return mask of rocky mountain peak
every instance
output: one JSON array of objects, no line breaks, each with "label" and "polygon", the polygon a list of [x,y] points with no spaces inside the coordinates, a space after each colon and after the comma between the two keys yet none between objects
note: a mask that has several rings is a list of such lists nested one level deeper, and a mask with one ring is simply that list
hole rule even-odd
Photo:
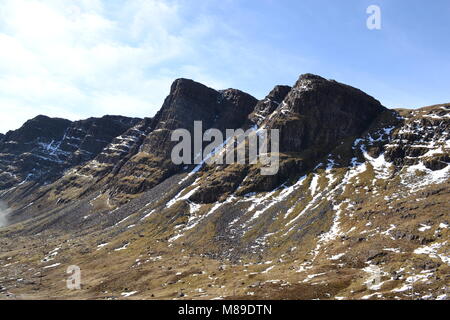
[{"label": "rocky mountain peak", "polygon": [[305,73],[300,75],[298,80],[297,83],[303,81],[316,81],[325,82],[328,80],[318,75],[310,73]]},{"label": "rocky mountain peak", "polygon": [[293,88],[289,86],[277,85],[263,100],[259,101],[251,115],[249,117],[250,121],[255,124],[259,125],[266,120],[266,117],[270,115],[280,104],[288,94],[291,90]]},{"label": "rocky mountain peak", "polygon": [[168,99],[175,99],[178,97],[182,97],[189,98],[187,97],[198,99],[208,99],[208,97],[216,96],[216,90],[208,87],[198,82],[194,81],[190,79],[181,78],[175,80],[171,86],[170,95],[169,93]]},{"label": "rocky mountain peak", "polygon": [[[55,118],[51,118],[43,115],[39,115],[32,119],[27,121],[22,127],[17,130],[9,131],[5,136],[5,141],[6,145],[2,146],[7,148],[13,145],[20,145],[19,148],[26,147],[25,143],[29,143],[38,139],[56,139],[64,134],[64,131],[71,125],[71,121],[65,119]],[[12,144],[8,142],[17,142]]]},{"label": "rocky mountain peak", "polygon": [[172,85],[170,94],[166,99],[161,109],[154,118],[154,130],[145,140],[141,150],[145,152],[152,153],[157,152],[165,155],[169,154],[173,144],[170,140],[169,132],[176,129],[183,128],[193,132],[194,121],[202,121],[204,130],[211,128],[225,129],[226,128],[237,128],[241,126],[246,119],[248,115],[253,109],[257,102],[255,98],[239,90],[233,89],[229,89],[221,91],[217,91],[195,81],[186,79],[177,79]]},{"label": "rocky mountain peak", "polygon": [[387,110],[376,99],[353,87],[310,74],[306,74],[301,76],[293,88],[267,121],[265,125],[272,128],[278,128],[281,132],[281,142],[282,150],[286,152],[300,152],[312,148],[319,148],[325,152],[343,139],[360,134],[374,121],[377,116]]},{"label": "rocky mountain peak", "polygon": [[189,79],[178,79],[172,84],[170,94],[165,100],[163,105],[152,121],[151,125],[137,151],[130,155],[118,170],[114,171],[114,176],[105,188],[110,190],[116,199],[127,198],[133,196],[151,188],[183,169],[183,166],[176,166],[170,160],[172,150],[177,142],[171,141],[172,131],[178,129],[185,129],[193,134],[195,121],[201,121],[204,132],[210,128],[216,128],[222,130],[242,127],[247,119],[248,115],[254,108],[257,102],[255,98],[248,94],[236,89],[230,89],[219,91],[210,88],[204,85]]},{"label": "rocky mountain peak", "polygon": [[254,108],[257,102],[255,98],[249,94],[237,89],[230,88],[219,92],[224,100],[229,102],[223,106],[228,107],[234,111],[240,113],[241,115],[246,114],[248,115]]},{"label": "rocky mountain peak", "polygon": [[283,85],[278,85],[276,86],[275,86],[266,98],[276,101],[281,103],[290,91],[292,88],[291,86]]},{"label": "rocky mountain peak", "polygon": [[107,116],[100,118],[92,118],[73,122],[69,120],[40,115],[28,121],[18,130],[8,132],[0,143],[0,190],[9,188],[15,184],[34,181],[39,184],[52,182],[61,177],[64,171],[72,167],[88,161],[95,157],[117,136],[139,121],[140,119],[117,116]]}]

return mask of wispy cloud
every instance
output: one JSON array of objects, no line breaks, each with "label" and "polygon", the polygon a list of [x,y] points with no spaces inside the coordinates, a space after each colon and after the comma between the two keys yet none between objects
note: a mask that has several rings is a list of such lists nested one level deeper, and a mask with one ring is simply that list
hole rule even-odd
[{"label": "wispy cloud", "polygon": [[0,5],[0,98],[0,132],[17,127],[28,118],[38,114],[47,114],[75,119],[90,115],[117,114],[142,115],[152,115],[160,105],[172,82],[175,70],[163,64],[194,52],[192,41],[207,30],[200,24],[183,26],[177,2],[149,0],[145,1],[139,0],[124,1],[119,8],[108,6],[107,1],[5,0]]},{"label": "wispy cloud", "polygon": [[8,223],[8,214],[10,213],[10,209],[1,201],[0,202],[0,227],[3,227],[7,225]]}]

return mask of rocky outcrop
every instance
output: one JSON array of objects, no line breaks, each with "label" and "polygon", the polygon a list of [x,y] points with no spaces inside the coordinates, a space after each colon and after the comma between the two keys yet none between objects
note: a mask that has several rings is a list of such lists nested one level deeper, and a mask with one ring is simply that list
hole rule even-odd
[{"label": "rocky outcrop", "polygon": [[[117,172],[126,161],[128,161],[130,157],[137,153],[145,137],[151,132],[153,119],[151,118],[145,118],[127,131],[114,139],[109,145],[105,147],[101,153],[95,158],[95,164],[100,163],[104,167],[110,167],[108,171]],[[88,164],[89,168],[92,164]]]},{"label": "rocky outcrop", "polygon": [[450,128],[450,116],[449,118],[450,104],[434,106],[415,111],[409,110],[402,110],[403,117],[403,127],[393,132],[392,141],[386,147],[386,159],[399,167],[406,165],[416,165],[422,162],[426,167],[434,171],[439,170],[447,166],[450,162],[450,155],[444,150],[449,147],[446,144],[449,138]]},{"label": "rocky outcrop", "polygon": [[282,86],[277,86],[265,99],[258,102],[253,113],[249,117],[250,121],[266,129],[280,129],[280,169],[276,175],[266,176],[259,175],[259,166],[247,166],[237,174],[229,174],[217,177],[214,165],[207,169],[205,174],[206,178],[202,186],[192,195],[191,200],[204,203],[217,201],[225,194],[229,194],[239,189],[239,194],[272,190],[292,178],[317,165],[319,161],[345,140],[351,138],[355,138],[367,130],[379,115],[387,110],[378,101],[359,90],[349,86],[311,74],[306,74],[301,76],[294,87]]},{"label": "rocky outcrop", "polygon": [[[171,141],[171,135],[174,130],[182,128],[187,130],[193,135],[195,121],[202,121],[203,132],[210,128],[216,128],[221,130],[241,128],[249,114],[254,108],[257,102],[255,98],[241,91],[234,89],[219,91],[214,90],[194,81],[186,79],[178,79],[172,85],[170,94],[166,99],[162,107],[153,120],[153,130],[144,140],[140,147],[139,152],[126,162],[111,183],[110,188],[114,196],[118,197],[122,194],[136,194],[149,189],[175,173],[183,169],[183,166],[174,165],[171,160],[171,152],[176,143]],[[192,158],[196,157],[192,153]]]},{"label": "rocky outcrop", "polygon": [[386,110],[376,99],[355,88],[311,74],[306,74],[301,76],[293,88],[271,117],[266,121],[265,126],[272,129],[280,129],[280,152],[303,152],[309,149],[314,151],[318,154],[323,154],[327,152],[343,139],[359,135],[370,125],[379,114]]},{"label": "rocky outcrop", "polygon": [[117,136],[136,123],[139,119],[116,116],[107,116],[100,118],[91,118],[84,120],[72,122],[68,120],[39,116],[26,122],[20,129],[8,132],[0,142],[0,189],[6,189],[18,184],[33,181],[40,184],[52,182],[61,177],[66,170],[86,162],[94,158]]},{"label": "rocky outcrop", "polygon": [[287,86],[276,86],[269,94],[266,98],[258,102],[255,109],[249,117],[250,121],[255,124],[260,125],[266,120],[268,116],[274,112],[289,93],[293,87]]},{"label": "rocky outcrop", "polygon": [[187,130],[193,133],[194,121],[201,121],[205,132],[208,128],[216,128],[222,130],[241,127],[249,114],[254,108],[257,102],[255,98],[239,90],[231,89],[220,91],[214,90],[194,81],[186,79],[178,79],[172,85],[170,94],[166,99],[161,109],[154,118],[154,130],[144,141],[141,151],[165,158],[170,157],[171,151],[174,143],[170,141],[171,131],[182,128]]}]

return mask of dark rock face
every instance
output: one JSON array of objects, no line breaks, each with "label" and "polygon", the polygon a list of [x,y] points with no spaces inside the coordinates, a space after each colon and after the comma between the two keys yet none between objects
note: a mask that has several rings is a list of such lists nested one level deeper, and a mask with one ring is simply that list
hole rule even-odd
[{"label": "dark rock face", "polygon": [[123,193],[128,194],[140,193],[154,186],[173,174],[181,170],[183,166],[175,166],[171,160],[171,154],[173,147],[178,143],[170,141],[173,130],[182,128],[188,130],[193,136],[194,128],[194,121],[202,121],[203,132],[210,128],[216,128],[225,131],[225,129],[236,129],[242,127],[249,114],[254,108],[257,102],[255,98],[239,90],[231,89],[220,91],[214,90],[194,81],[186,79],[178,79],[172,85],[170,94],[166,99],[161,109],[156,115],[152,122],[152,130],[143,141],[138,153],[134,155],[123,166],[112,183],[113,194]]},{"label": "dark rock face", "polygon": [[269,94],[266,98],[258,102],[253,113],[249,117],[252,123],[259,125],[263,123],[269,115],[274,112],[289,93],[293,87],[287,86],[276,86]]},{"label": "dark rock face", "polygon": [[32,143],[35,142],[39,143],[41,141],[56,140],[62,137],[71,124],[71,121],[65,119],[51,118],[41,115],[28,121],[19,129],[14,131],[10,131],[5,135],[3,143],[1,147],[2,152],[14,152],[21,153],[28,152],[33,149]]},{"label": "dark rock face", "polygon": [[107,146],[103,150],[95,159],[97,162],[114,167],[113,171],[117,171],[130,157],[137,153],[145,137],[151,132],[153,120],[152,118],[145,118],[134,126],[129,129],[124,133],[117,137]]},{"label": "dark rock face", "polygon": [[442,149],[439,151],[431,152],[428,146],[432,145],[437,141],[445,141],[450,131],[450,121],[447,115],[450,109],[450,105],[442,105],[428,110],[426,109],[420,114],[414,115],[404,123],[404,128],[393,133],[391,144],[387,145],[385,155],[387,160],[399,167],[406,165],[415,165],[422,161],[426,167],[434,171],[444,169],[450,162],[450,156]]},{"label": "dark rock face", "polygon": [[194,121],[202,121],[204,131],[210,128],[215,128],[223,130],[241,127],[249,113],[253,110],[257,100],[251,96],[239,90],[231,89],[220,91],[214,90],[194,81],[185,79],[178,79],[173,83],[170,94],[166,99],[161,109],[154,118],[154,130],[144,141],[141,151],[154,154],[156,156],[169,157],[174,143],[170,141],[172,131],[178,129],[183,128],[193,133]]},{"label": "dark rock face", "polygon": [[105,116],[101,118],[92,118],[85,120],[75,122],[69,129],[66,134],[65,140],[72,136],[72,143],[65,141],[62,143],[69,149],[76,153],[78,150],[82,153],[89,153],[92,155],[96,155],[102,151],[105,146],[111,143],[112,139],[123,133],[125,131],[136,124],[141,119],[135,118],[129,118],[118,116]]},{"label": "dark rock face", "polygon": [[386,110],[378,101],[358,89],[333,81],[327,80],[318,76],[307,74],[300,77],[300,78],[279,107],[274,111],[274,115],[267,122],[267,126],[273,129],[280,129],[280,152],[301,152],[308,149],[317,149],[319,153],[327,152],[340,140],[361,134],[373,121],[379,114]]},{"label": "dark rock face", "polygon": [[223,194],[228,195],[234,192],[240,187],[238,194],[242,195],[248,193],[266,191],[270,191],[312,166],[321,158],[325,156],[346,138],[359,136],[369,127],[380,114],[387,110],[378,101],[359,90],[343,84],[325,79],[315,75],[307,74],[301,76],[293,88],[286,86],[278,86],[263,100],[256,105],[255,110],[249,117],[250,121],[262,128],[280,130],[280,161],[278,174],[271,176],[260,176],[258,167],[246,166],[240,169],[239,174],[234,170],[222,170],[228,174],[216,175],[214,167],[208,168],[211,172],[207,181],[194,193],[190,199],[196,202],[208,203],[218,201]]},{"label": "dark rock face", "polygon": [[202,182],[200,188],[188,199],[196,203],[211,203],[227,199],[233,193],[239,196],[243,196],[249,193],[256,192],[272,191],[276,187],[281,185],[297,174],[298,171],[302,169],[302,163],[298,159],[281,157],[279,171],[277,175],[262,176],[259,170],[247,165],[225,165],[218,170],[213,166],[206,168],[206,177]]},{"label": "dark rock face", "polygon": [[189,200],[193,201],[196,203],[212,203],[219,200],[224,200],[229,196],[231,192],[237,189],[242,181],[248,174],[248,167],[241,165],[229,165],[231,166],[226,166],[215,172],[211,172],[203,182],[199,190],[192,195]]},{"label": "dark rock face", "polygon": [[44,116],[38,116],[24,124],[20,129],[8,132],[0,142],[0,189],[5,189],[24,181],[36,181],[40,183],[51,183],[61,176],[65,170],[94,158],[113,138],[122,133],[138,121],[138,119],[116,116],[106,116],[102,118],[94,118],[73,122],[63,119],[51,118]]}]

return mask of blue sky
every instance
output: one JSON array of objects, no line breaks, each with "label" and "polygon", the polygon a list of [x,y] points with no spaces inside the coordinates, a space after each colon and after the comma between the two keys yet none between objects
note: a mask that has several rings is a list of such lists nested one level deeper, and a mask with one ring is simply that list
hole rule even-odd
[{"label": "blue sky", "polygon": [[[143,117],[152,115],[160,108],[173,80],[180,77],[191,78],[217,89],[232,87],[242,89],[261,99],[277,84],[293,84],[300,74],[310,72],[358,87],[375,97],[388,107],[417,107],[450,101],[450,41],[450,2],[446,0],[368,0],[85,0],[1,0],[0,6],[0,132],[18,128],[24,121],[38,114],[76,119],[107,114],[118,114]],[[377,4],[381,8],[382,30],[368,30],[366,8]]]}]

